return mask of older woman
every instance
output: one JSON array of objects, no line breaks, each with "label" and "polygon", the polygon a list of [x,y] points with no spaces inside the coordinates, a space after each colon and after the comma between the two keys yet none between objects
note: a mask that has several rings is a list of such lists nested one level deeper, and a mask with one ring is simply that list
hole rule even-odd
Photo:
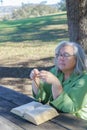
[{"label": "older woman", "polygon": [[64,41],[59,44],[58,45],[55,50],[55,67],[50,70],[50,72],[44,70],[40,71],[37,69],[33,69],[30,74],[30,78],[32,79],[32,86],[33,94],[36,99],[37,100],[43,103],[49,103],[58,110],[65,112],[71,113],[76,116],[81,118],[87,120],[87,74],[86,69],[85,54],[83,50],[79,44],[71,42]]}]

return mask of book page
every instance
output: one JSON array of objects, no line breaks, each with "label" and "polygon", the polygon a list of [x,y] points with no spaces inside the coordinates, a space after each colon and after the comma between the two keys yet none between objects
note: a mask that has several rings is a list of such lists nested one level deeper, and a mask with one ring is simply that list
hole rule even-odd
[{"label": "book page", "polygon": [[22,105],[18,107],[12,109],[11,112],[20,116],[23,117],[25,112],[28,111],[30,111],[36,109],[36,108],[41,106],[43,104],[38,102],[32,101],[32,102]]}]

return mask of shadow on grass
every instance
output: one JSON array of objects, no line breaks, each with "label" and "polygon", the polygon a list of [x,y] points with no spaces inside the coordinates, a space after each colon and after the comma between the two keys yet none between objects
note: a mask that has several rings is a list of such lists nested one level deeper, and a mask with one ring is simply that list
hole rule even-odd
[{"label": "shadow on grass", "polygon": [[[66,14],[57,15],[59,14],[56,15],[48,16],[39,17],[35,18],[23,19],[24,20],[9,21],[5,23],[5,27],[3,27],[1,32],[0,33],[0,42],[17,42],[30,41],[39,40],[43,42],[53,41],[61,38],[68,38],[68,29],[64,27],[65,28],[60,27],[60,28],[51,27],[54,26],[61,26],[59,25],[66,26],[67,24],[67,17],[66,19],[65,16]],[[62,17],[63,15],[64,17]]]},{"label": "shadow on grass", "polygon": [[[34,68],[20,67],[0,67],[0,78],[7,78],[5,77],[10,78],[29,78],[30,71]],[[51,69],[52,66],[48,66],[50,67],[38,67],[40,68],[36,67],[36,68],[40,70],[45,69],[43,70],[47,70]]]},{"label": "shadow on grass", "polygon": [[[3,67],[4,66],[0,67],[0,78],[29,78],[29,75],[32,69],[36,68],[40,70],[43,70],[41,69],[45,70],[49,70],[54,66],[50,66],[46,63],[51,62],[52,62],[53,58],[54,57],[47,57],[49,58],[45,58],[37,60],[30,60],[26,62],[16,63],[18,64],[13,65],[12,63],[12,66],[13,66],[17,65],[15,66],[19,66],[22,65],[22,67]],[[30,62],[30,66],[33,64],[33,65],[37,67],[29,67],[28,66],[29,62]],[[44,62],[40,65],[41,64],[37,65],[37,62],[39,62],[42,61]],[[47,64],[47,66],[43,66],[46,64]]]}]

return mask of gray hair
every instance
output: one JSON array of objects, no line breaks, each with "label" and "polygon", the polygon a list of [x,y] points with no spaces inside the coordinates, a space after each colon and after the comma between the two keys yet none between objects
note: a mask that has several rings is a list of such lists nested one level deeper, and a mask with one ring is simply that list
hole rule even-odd
[{"label": "gray hair", "polygon": [[[80,45],[80,44],[73,42],[65,41],[63,41],[59,43],[55,50],[55,54],[59,54],[60,53],[60,49],[63,47],[69,45],[67,46],[72,46],[74,50],[74,54],[76,58],[76,65],[74,69],[74,73],[80,74],[84,71],[86,71],[86,55],[83,49]],[[57,58],[55,58],[55,65],[57,69],[58,70],[59,70],[57,60]]]}]

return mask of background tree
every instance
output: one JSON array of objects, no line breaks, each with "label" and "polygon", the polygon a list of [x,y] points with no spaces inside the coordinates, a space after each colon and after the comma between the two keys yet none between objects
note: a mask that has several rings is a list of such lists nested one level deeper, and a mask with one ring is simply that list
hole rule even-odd
[{"label": "background tree", "polygon": [[58,2],[57,6],[58,8],[58,10],[65,11],[66,11],[66,0],[60,0],[62,1]]},{"label": "background tree", "polygon": [[22,3],[22,7],[18,9],[13,11],[12,15],[12,19],[14,19],[27,18],[32,17],[43,16],[48,14],[57,13],[58,11],[57,7],[56,6],[54,7],[55,6],[46,5],[41,3],[36,5],[32,4],[26,4]]},{"label": "background tree", "polygon": [[70,41],[74,41],[77,42],[82,45],[86,52],[87,52],[87,0],[66,0],[67,15],[68,19],[68,24],[70,39]]}]

